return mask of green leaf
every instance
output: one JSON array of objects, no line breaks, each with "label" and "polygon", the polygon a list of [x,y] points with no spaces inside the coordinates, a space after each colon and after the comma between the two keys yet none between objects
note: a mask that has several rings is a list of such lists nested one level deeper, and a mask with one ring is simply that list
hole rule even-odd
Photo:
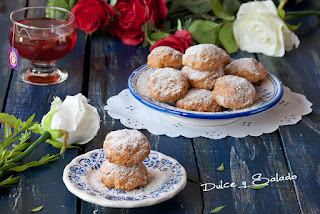
[{"label": "green leaf", "polygon": [[12,135],[10,126],[8,122],[5,122],[4,133],[6,138],[8,138],[9,135]]},{"label": "green leaf", "polygon": [[14,133],[18,133],[18,130],[21,123],[21,121],[19,118],[15,125],[14,129]]},{"label": "green leaf", "polygon": [[223,163],[216,169],[219,171],[223,171],[225,169]]},{"label": "green leaf", "polygon": [[226,208],[225,204],[224,206],[217,207],[210,211],[210,213],[217,213],[221,211],[225,206]]},{"label": "green leaf", "polygon": [[116,5],[117,1],[118,0],[110,0],[110,1],[109,5],[113,7]]},{"label": "green leaf", "polygon": [[20,177],[19,176],[13,177],[13,175],[11,176],[10,177],[6,179],[1,181],[0,183],[0,187],[6,187],[10,186],[15,183],[19,181],[18,180]]},{"label": "green leaf", "polygon": [[302,23],[301,22],[297,25],[291,25],[286,22],[285,21],[286,26],[292,31],[294,31],[298,29]]},{"label": "green leaf", "polygon": [[200,184],[202,184],[200,181],[192,177],[189,177],[188,175],[187,179],[192,182]]},{"label": "green leaf", "polygon": [[31,162],[18,166],[14,167],[9,170],[13,171],[18,172],[24,171],[29,168],[31,167],[35,167],[38,166],[43,165],[52,161],[53,161],[57,160],[59,155],[53,155],[47,154],[47,155],[42,157],[39,161],[35,161]]},{"label": "green leaf", "polygon": [[0,123],[5,124],[5,122],[8,122],[9,125],[13,127],[14,127],[18,120],[17,118],[12,115],[11,115],[4,113],[0,113]]},{"label": "green leaf", "polygon": [[238,45],[235,40],[233,33],[233,22],[228,23],[224,24],[219,33],[219,37],[220,41],[224,47],[225,49],[229,54],[232,53],[236,52],[238,49]]},{"label": "green leaf", "polygon": [[177,30],[180,31],[182,30],[182,24],[180,19],[178,19],[177,22]]},{"label": "green leaf", "polygon": [[150,35],[150,39],[156,41],[157,41],[166,37],[170,36],[170,34],[165,32],[160,31],[158,32],[153,33]]},{"label": "green leaf", "polygon": [[24,131],[28,129],[34,125],[35,123],[32,122],[35,116],[35,114],[33,114],[24,124],[22,129],[20,130],[23,131]]},{"label": "green leaf", "polygon": [[255,190],[261,189],[269,185],[267,184],[269,183],[262,183],[264,184],[259,184],[251,186],[249,187],[252,189],[257,189]]},{"label": "green leaf", "polygon": [[9,145],[12,138],[11,133],[5,140],[3,144],[4,149],[7,148],[8,144]]},{"label": "green leaf", "polygon": [[[195,14],[204,14],[209,12],[209,11],[213,9],[210,6],[210,2],[205,0],[180,0],[176,2],[178,2],[184,7],[188,9],[190,11]],[[181,8],[181,7],[182,6],[178,7]]]},{"label": "green leaf", "polygon": [[29,210],[32,212],[37,212],[43,209],[43,206],[40,206],[36,208]]},{"label": "green leaf", "polygon": [[185,20],[183,24],[183,29],[188,29],[190,26],[192,22],[192,18],[188,18],[190,19]]},{"label": "green leaf", "polygon": [[199,42],[200,43],[207,43],[216,44],[216,46],[219,42],[219,33],[221,25],[211,21],[197,20],[193,22],[192,23],[188,29],[188,31],[192,34],[193,38]]},{"label": "green leaf", "polygon": [[64,8],[70,11],[71,11],[74,6],[76,2],[76,0],[49,0],[48,2],[48,6],[51,6]]},{"label": "green leaf", "polygon": [[287,1],[288,0],[281,0],[281,2],[279,4],[277,9],[279,17],[283,20],[284,20],[285,16],[285,11],[283,9],[284,6]]},{"label": "green leaf", "polygon": [[224,0],[222,4],[223,7],[227,13],[232,14],[236,14],[236,13],[240,7],[241,3],[239,0]]},{"label": "green leaf", "polygon": [[224,9],[220,3],[219,0],[210,0],[214,13],[216,16],[225,20],[231,21],[235,20],[235,16],[233,15],[228,14]]},{"label": "green leaf", "polygon": [[142,27],[142,29],[145,33],[145,40],[148,40],[146,41],[150,44],[148,45],[153,45],[156,41],[151,39],[151,32],[153,32],[157,31],[157,29],[154,24],[149,21],[147,21]]},{"label": "green leaf", "polygon": [[3,151],[4,150],[2,141],[0,141],[0,155]]},{"label": "green leaf", "polygon": [[[63,147],[63,143],[59,141],[52,139],[50,139],[46,141],[48,143],[52,145],[53,147],[61,149]],[[67,148],[81,148],[77,146],[67,145],[66,149]]]}]

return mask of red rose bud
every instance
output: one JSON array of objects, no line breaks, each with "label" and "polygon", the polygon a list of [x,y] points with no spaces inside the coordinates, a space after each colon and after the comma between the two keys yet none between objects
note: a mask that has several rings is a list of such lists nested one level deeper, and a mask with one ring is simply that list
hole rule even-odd
[{"label": "red rose bud", "polygon": [[76,5],[72,8],[72,12],[75,16],[75,20],[74,23],[75,27],[86,32],[87,33],[91,33],[97,30],[106,30],[109,22],[110,17],[115,15],[113,8],[109,5],[103,0],[81,0],[76,3]]},{"label": "red rose bud", "polygon": [[168,11],[166,7],[166,0],[118,0],[114,8],[121,14],[116,17],[116,21],[111,27],[110,31],[111,35],[122,40],[123,43],[136,46],[140,44],[144,39],[145,34],[141,28],[147,21],[150,21],[157,26],[167,17]]},{"label": "red rose bud", "polygon": [[155,48],[159,46],[168,46],[183,53],[188,47],[192,46],[192,37],[190,33],[186,30],[181,30],[183,31],[176,31],[175,35],[171,35],[162,39],[157,41],[154,45],[150,46],[150,52]]}]

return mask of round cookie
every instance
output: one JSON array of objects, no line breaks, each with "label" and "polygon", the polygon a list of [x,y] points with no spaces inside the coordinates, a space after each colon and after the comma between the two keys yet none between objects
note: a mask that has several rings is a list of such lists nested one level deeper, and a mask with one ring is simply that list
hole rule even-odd
[{"label": "round cookie", "polygon": [[193,69],[187,66],[184,66],[181,71],[187,78],[189,83],[189,86],[194,88],[203,89],[213,90],[214,86],[216,79],[224,75],[223,67],[215,71],[201,71]]},{"label": "round cookie", "polygon": [[161,46],[154,48],[148,56],[147,59],[147,63],[150,68],[159,68],[170,67],[177,68],[182,67],[182,56],[183,54],[179,51],[167,46]]},{"label": "round cookie", "polygon": [[222,110],[221,106],[219,106],[217,102],[213,99],[211,91],[205,89],[201,89],[191,88],[187,93],[185,97],[177,101],[176,106],[179,108],[181,108],[192,111],[209,112],[218,112]]},{"label": "round cookie", "polygon": [[122,130],[113,131],[107,134],[104,142],[103,147],[105,155],[111,163],[113,163],[125,166],[135,164],[142,161],[149,155],[150,151],[150,144],[148,140],[144,134],[137,130],[122,129]]},{"label": "round cookie", "polygon": [[214,91],[213,89],[212,95],[218,104],[226,108],[235,109],[244,108],[249,106],[253,104],[256,93],[255,89],[251,82],[244,78],[236,76],[230,75],[225,75],[225,76],[218,78],[215,84]]},{"label": "round cookie", "polygon": [[141,187],[146,185],[148,181],[148,172],[145,166],[142,162],[140,162],[136,164],[128,166],[123,166],[112,163],[111,163],[107,160],[102,163],[99,173],[99,178],[102,183],[107,187],[110,188],[114,188],[124,190],[131,190],[137,187]]},{"label": "round cookie", "polygon": [[239,76],[245,78],[251,82],[255,83],[263,79],[267,76],[267,72],[262,64],[257,61],[256,59],[250,58],[242,58],[231,62],[230,64],[226,66],[224,70],[226,74],[234,75]]},{"label": "round cookie", "polygon": [[214,71],[230,63],[230,57],[227,53],[227,52],[215,45],[211,44],[200,44],[198,45],[192,46],[188,48],[182,58],[182,63],[184,66],[188,66],[192,68],[197,70],[208,71]]},{"label": "round cookie", "polygon": [[164,102],[175,102],[185,96],[186,93],[189,86],[187,79],[179,70],[171,68],[160,68],[155,70],[149,75],[148,80],[148,91],[151,97],[159,101]]}]

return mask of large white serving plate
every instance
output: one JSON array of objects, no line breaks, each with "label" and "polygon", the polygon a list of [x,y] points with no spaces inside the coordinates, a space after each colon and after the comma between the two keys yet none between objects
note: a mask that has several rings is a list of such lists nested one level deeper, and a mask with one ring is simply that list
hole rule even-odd
[{"label": "large white serving plate", "polygon": [[246,117],[266,111],[276,105],[280,100],[283,94],[283,87],[281,81],[275,76],[269,72],[268,73],[266,78],[258,83],[254,84],[257,94],[253,105],[247,108],[233,110],[229,110],[221,112],[202,112],[190,111],[178,108],[173,104],[160,102],[150,97],[147,87],[148,76],[151,74],[154,69],[147,66],[146,63],[135,70],[129,77],[128,84],[129,89],[133,96],[142,103],[149,107],[166,114],[172,118],[181,122],[193,125],[202,126],[211,126],[227,124],[235,121],[242,117]]},{"label": "large white serving plate", "polygon": [[187,180],[187,175],[185,169],[174,159],[159,152],[151,151],[148,157],[143,162],[147,168],[148,172],[148,183],[145,187],[139,188],[129,191],[120,190],[105,187],[98,177],[100,166],[106,158],[102,149],[96,149],[74,158],[65,168],[63,174],[63,180],[68,190],[75,195],[85,201],[106,207],[125,208],[141,207],[153,205],[169,199],[173,197],[185,187]]}]

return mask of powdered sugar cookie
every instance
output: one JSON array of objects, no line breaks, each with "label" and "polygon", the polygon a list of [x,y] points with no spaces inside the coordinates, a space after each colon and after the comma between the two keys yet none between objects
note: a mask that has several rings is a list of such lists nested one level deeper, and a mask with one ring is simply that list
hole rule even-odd
[{"label": "powdered sugar cookie", "polygon": [[237,109],[244,108],[249,106],[253,104],[256,93],[255,89],[251,82],[244,78],[236,76],[230,75],[225,75],[225,76],[218,78],[215,84],[214,91],[213,89],[212,95],[218,104],[226,108]]},{"label": "powdered sugar cookie", "polygon": [[183,97],[187,92],[187,90],[189,86],[187,79],[179,70],[171,68],[159,68],[154,71],[149,75],[148,80],[148,91],[151,97],[159,101],[164,102],[175,102]]},{"label": "powdered sugar cookie", "polygon": [[215,71],[201,71],[193,69],[187,66],[184,66],[181,71],[187,78],[189,83],[189,86],[194,88],[203,89],[213,90],[214,86],[216,79],[224,75],[223,67]]},{"label": "powdered sugar cookie", "polygon": [[222,110],[221,106],[219,106],[217,102],[213,99],[211,91],[204,89],[197,89],[193,88],[189,90],[188,91],[185,97],[177,101],[176,105],[178,108],[182,108],[187,110],[205,112],[217,112]]},{"label": "powdered sugar cookie", "polygon": [[226,74],[234,75],[239,76],[245,78],[251,82],[255,83],[263,79],[267,76],[267,73],[263,65],[256,60],[257,59],[249,58],[242,58],[231,62],[230,64],[226,66],[224,70]]},{"label": "powdered sugar cookie", "polygon": [[106,137],[103,146],[104,151],[105,155],[111,163],[113,163],[125,166],[135,164],[142,161],[149,155],[150,151],[150,144],[148,140],[144,134],[137,130],[122,129],[124,130],[119,130],[110,132]]},{"label": "powdered sugar cookie", "polygon": [[119,189],[126,190],[131,190],[137,187],[141,187],[146,185],[148,181],[148,172],[145,165],[141,162],[128,166],[123,166],[112,163],[111,163],[107,160],[105,160],[102,164],[99,173],[99,178],[100,180],[106,187]]},{"label": "powdered sugar cookie", "polygon": [[161,46],[154,48],[148,56],[147,59],[147,63],[150,68],[159,68],[170,67],[177,68],[182,67],[182,56],[183,54],[179,51],[167,46]]},{"label": "powdered sugar cookie", "polygon": [[228,53],[217,46],[212,44],[200,44],[198,45],[192,46],[188,48],[182,58],[182,63],[184,66],[188,66],[192,68],[197,70],[208,71],[214,71],[230,63],[230,56],[227,54]]}]

